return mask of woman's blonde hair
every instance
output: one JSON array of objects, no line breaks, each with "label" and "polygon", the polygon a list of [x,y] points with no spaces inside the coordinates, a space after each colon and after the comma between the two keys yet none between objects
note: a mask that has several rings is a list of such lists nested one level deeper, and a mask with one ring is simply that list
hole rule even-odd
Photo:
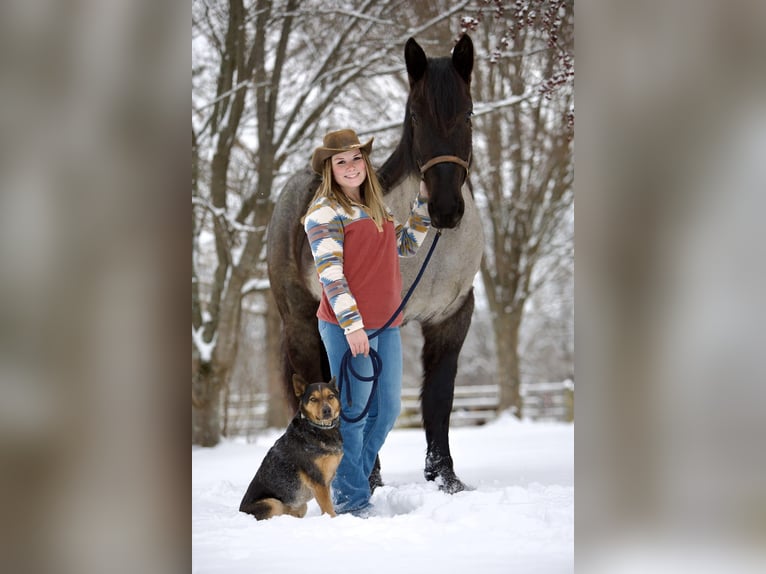
[{"label": "woman's blonde hair", "polygon": [[[366,177],[360,188],[360,196],[368,214],[375,224],[381,232],[384,221],[393,219],[389,213],[383,201],[383,190],[372,166],[368,155],[364,150],[360,149],[366,168]],[[331,156],[322,163],[322,180],[313,198],[312,203],[322,197],[329,198],[338,204],[350,215],[353,211],[353,205],[333,177],[331,160]]]}]

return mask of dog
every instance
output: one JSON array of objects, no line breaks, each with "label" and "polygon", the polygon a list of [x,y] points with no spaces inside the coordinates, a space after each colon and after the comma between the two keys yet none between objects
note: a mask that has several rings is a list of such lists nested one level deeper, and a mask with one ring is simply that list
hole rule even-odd
[{"label": "dog", "polygon": [[330,486],[343,455],[340,427],[340,402],[335,376],[327,383],[321,382],[309,384],[297,374],[292,379],[294,391],[299,401],[299,409],[284,433],[268,451],[242,499],[239,510],[262,520],[285,514],[301,518],[306,515],[308,502],[315,497],[323,514],[336,515],[332,501]]}]

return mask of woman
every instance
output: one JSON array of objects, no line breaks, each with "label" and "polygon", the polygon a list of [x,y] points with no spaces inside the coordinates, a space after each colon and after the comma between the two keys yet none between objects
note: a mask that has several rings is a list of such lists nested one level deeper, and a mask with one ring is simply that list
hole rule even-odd
[{"label": "woman", "polygon": [[[430,223],[427,206],[427,189],[422,183],[406,225],[398,225],[383,201],[382,189],[369,160],[373,138],[362,145],[353,129],[329,132],[324,138],[323,145],[315,149],[311,162],[313,170],[322,175],[322,180],[303,220],[323,291],[318,311],[319,329],[329,360],[332,375],[338,377],[343,356],[349,348],[353,356],[351,367],[361,376],[371,376],[370,346],[376,350],[382,362],[377,391],[367,415],[357,422],[340,421],[345,452],[333,483],[333,498],[336,512],[366,516],[369,512],[370,489],[368,479],[378,454],[400,411],[401,403],[402,355],[400,334],[401,314],[377,337],[370,341],[368,334],[385,325],[401,303],[402,281],[397,257],[413,255],[425,239]],[[354,419],[362,413],[369,399],[372,383],[358,380],[352,375],[342,391],[341,403],[346,417]],[[347,400],[348,387],[353,387],[353,403],[349,407]]]}]

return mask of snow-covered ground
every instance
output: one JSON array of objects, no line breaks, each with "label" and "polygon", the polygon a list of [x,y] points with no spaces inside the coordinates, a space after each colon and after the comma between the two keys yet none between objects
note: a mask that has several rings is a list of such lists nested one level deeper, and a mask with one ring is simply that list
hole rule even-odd
[{"label": "snow-covered ground", "polygon": [[301,520],[286,515],[262,522],[238,512],[239,502],[262,458],[282,431],[269,431],[250,444],[242,440],[229,440],[212,449],[194,447],[192,454],[192,561],[194,573],[311,574],[362,572],[366,574],[425,572],[472,574],[509,573],[564,573],[573,571],[574,539],[574,487],[573,424],[521,422],[506,415],[482,427],[454,428],[449,432],[457,475],[476,489],[448,496],[423,478],[425,439],[423,430],[394,430],[381,453],[385,486],[373,493],[374,515],[366,519],[345,515],[334,518],[321,514],[315,501],[310,502],[307,516]]}]

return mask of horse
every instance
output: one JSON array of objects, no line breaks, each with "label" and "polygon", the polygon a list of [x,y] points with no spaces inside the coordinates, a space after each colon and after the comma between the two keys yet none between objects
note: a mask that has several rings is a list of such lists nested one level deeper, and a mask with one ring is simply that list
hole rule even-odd
[{"label": "horse", "polygon": [[[427,444],[424,474],[427,480],[436,482],[444,492],[455,493],[468,488],[455,474],[449,443],[449,427],[459,355],[470,326],[474,305],[473,280],[479,269],[484,245],[482,226],[467,176],[472,156],[472,102],[470,87],[474,58],[473,43],[468,35],[462,35],[449,57],[430,58],[412,37],[406,43],[404,52],[409,84],[409,94],[399,143],[377,172],[384,189],[384,199],[398,221],[405,221],[422,179],[430,193],[428,203],[431,228],[416,257],[400,258],[404,292],[408,290],[415,278],[438,230],[441,234],[430,262],[403,313],[403,322],[417,321],[420,325],[423,337],[422,359],[423,379],[420,396],[423,425]],[[268,230],[267,261],[270,284],[282,321],[282,347],[286,386],[296,372],[306,380],[329,380],[329,366],[318,331],[316,314],[321,291],[306,235],[300,221],[319,184],[319,176],[307,169],[295,174],[287,181],[276,202]],[[371,489],[383,485],[377,463],[370,479]]]}]

